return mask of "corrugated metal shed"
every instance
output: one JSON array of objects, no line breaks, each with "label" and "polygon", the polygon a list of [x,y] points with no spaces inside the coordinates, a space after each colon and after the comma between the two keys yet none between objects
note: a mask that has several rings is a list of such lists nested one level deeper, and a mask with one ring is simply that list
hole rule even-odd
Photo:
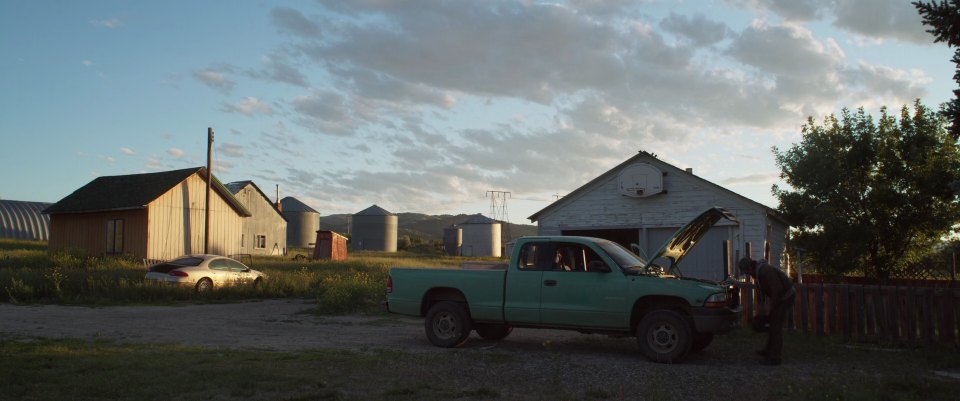
[{"label": "corrugated metal shed", "polygon": [[43,210],[52,205],[51,203],[6,200],[0,200],[0,238],[8,238],[26,240],[41,240],[45,241],[49,239],[49,228],[50,220],[49,216],[42,213]]}]

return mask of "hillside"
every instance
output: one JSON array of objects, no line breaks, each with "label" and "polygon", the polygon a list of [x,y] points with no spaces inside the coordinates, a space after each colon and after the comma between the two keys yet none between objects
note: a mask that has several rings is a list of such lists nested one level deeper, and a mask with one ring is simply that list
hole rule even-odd
[{"label": "hillside", "polygon": [[[442,240],[443,229],[455,224],[460,224],[471,216],[466,214],[454,215],[429,215],[414,213],[398,213],[398,238],[405,236],[412,238],[420,238],[424,240]],[[331,230],[343,234],[347,234],[347,218],[351,215],[343,214],[320,216],[320,230]],[[509,229],[512,238],[537,234],[537,227],[533,225],[520,225],[511,223]]]}]

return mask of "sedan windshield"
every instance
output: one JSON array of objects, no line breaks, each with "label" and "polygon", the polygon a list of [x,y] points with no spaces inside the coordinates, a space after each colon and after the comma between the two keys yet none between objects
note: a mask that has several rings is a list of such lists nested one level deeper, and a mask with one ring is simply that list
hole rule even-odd
[{"label": "sedan windshield", "polygon": [[598,241],[597,244],[600,248],[604,249],[611,258],[620,266],[625,269],[638,269],[646,265],[646,261],[637,255],[631,252],[619,244],[611,241]]}]

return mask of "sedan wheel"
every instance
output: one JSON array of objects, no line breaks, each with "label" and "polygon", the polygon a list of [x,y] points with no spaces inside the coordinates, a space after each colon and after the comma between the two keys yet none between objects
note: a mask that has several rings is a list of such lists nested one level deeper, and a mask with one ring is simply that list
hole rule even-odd
[{"label": "sedan wheel", "polygon": [[195,288],[197,293],[205,293],[209,292],[213,289],[213,285],[212,281],[208,278],[204,278],[199,280]]}]

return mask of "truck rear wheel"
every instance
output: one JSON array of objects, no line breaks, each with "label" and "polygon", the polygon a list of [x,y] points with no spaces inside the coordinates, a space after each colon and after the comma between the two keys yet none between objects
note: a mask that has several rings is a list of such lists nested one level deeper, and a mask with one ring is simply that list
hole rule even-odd
[{"label": "truck rear wheel", "polygon": [[508,336],[512,331],[512,327],[505,324],[476,324],[474,329],[481,338],[492,341],[498,341]]},{"label": "truck rear wheel", "polygon": [[448,301],[442,301],[432,306],[427,313],[424,322],[426,335],[429,341],[433,344],[440,347],[450,348],[455,347],[463,343],[468,337],[472,328],[472,321],[463,305],[459,303]]},{"label": "truck rear wheel", "polygon": [[638,324],[636,332],[638,345],[644,355],[652,361],[663,363],[669,363],[680,362],[690,351],[692,343],[692,330],[688,321],[676,311],[665,309],[659,309],[647,313]]}]

